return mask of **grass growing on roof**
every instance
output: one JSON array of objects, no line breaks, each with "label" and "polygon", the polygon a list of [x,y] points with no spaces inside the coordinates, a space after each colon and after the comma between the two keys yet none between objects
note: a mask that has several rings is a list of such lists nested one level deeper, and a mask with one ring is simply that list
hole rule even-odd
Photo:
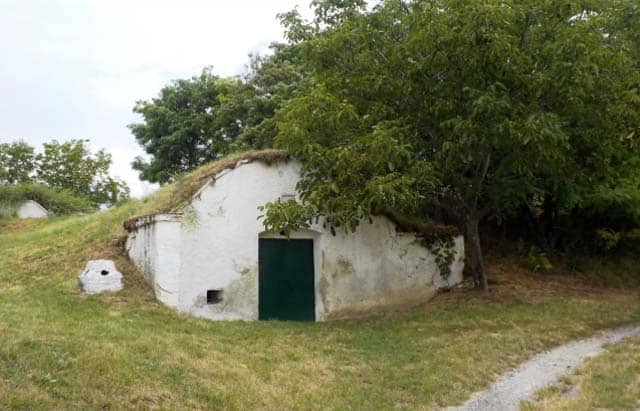
[{"label": "grass growing on roof", "polygon": [[257,161],[261,161],[269,164],[289,160],[289,155],[282,150],[268,149],[266,150],[253,150],[231,154],[218,160],[208,163],[189,173],[182,175],[174,182],[164,187],[161,191],[162,195],[155,196],[151,207],[145,208],[144,214],[139,214],[131,218],[125,222],[126,229],[133,229],[137,220],[146,216],[161,213],[167,213],[180,211],[201,188],[210,181],[215,181],[215,176],[227,169],[234,169],[239,162],[245,160],[250,162]]},{"label": "grass growing on roof", "polygon": [[269,149],[267,150],[256,150],[237,153],[227,156],[219,160],[208,163],[202,166],[190,173],[186,174],[177,180],[173,185],[170,196],[165,199],[165,202],[158,204],[158,212],[167,212],[173,210],[189,201],[194,194],[207,182],[225,169],[233,169],[239,161],[260,161],[270,164],[280,161],[287,160],[289,157],[287,153],[281,150]]},{"label": "grass growing on roof", "polygon": [[[350,409],[433,408],[462,402],[473,392],[487,387],[495,377],[538,351],[571,339],[586,336],[600,329],[640,320],[640,304],[636,290],[575,290],[549,277],[533,277],[512,281],[509,271],[488,269],[497,279],[490,302],[485,301],[474,291],[459,291],[441,295],[428,305],[409,311],[364,320],[323,323],[253,322],[215,322],[183,316],[157,303],[141,275],[121,253],[125,234],[121,221],[167,206],[217,172],[222,162],[165,188],[143,201],[132,201],[105,212],[78,217],[59,217],[41,221],[0,220],[0,385],[0,404],[9,408],[42,409],[148,408],[301,409]],[[112,258],[125,276],[125,289],[119,293],[88,297],[80,294],[75,280],[88,259]],[[238,157],[223,164],[234,164]]]}]

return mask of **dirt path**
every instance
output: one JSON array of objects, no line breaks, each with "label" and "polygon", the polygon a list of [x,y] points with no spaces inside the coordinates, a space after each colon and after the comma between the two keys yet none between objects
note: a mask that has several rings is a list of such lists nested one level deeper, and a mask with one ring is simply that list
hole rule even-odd
[{"label": "dirt path", "polygon": [[591,338],[566,344],[540,354],[513,370],[504,375],[487,390],[474,394],[462,407],[449,407],[448,411],[493,410],[507,411],[512,410],[519,410],[520,402],[532,398],[533,394],[539,390],[556,382],[559,377],[569,372],[587,358],[601,353],[605,344],[618,342],[626,338],[640,335],[640,325],[636,325],[605,331]]}]

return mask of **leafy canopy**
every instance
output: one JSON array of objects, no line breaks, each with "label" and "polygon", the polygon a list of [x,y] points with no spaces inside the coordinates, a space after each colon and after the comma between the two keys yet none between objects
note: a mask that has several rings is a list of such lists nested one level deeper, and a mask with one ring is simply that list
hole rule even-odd
[{"label": "leafy canopy", "polygon": [[112,161],[111,155],[102,148],[93,154],[88,147],[88,140],[72,140],[60,143],[54,139],[52,142],[43,144],[43,154],[37,154],[36,181],[53,188],[69,190],[76,194],[87,198],[97,205],[101,204],[112,205],[129,197],[130,190],[126,183],[110,176],[109,171]]},{"label": "leafy canopy", "polygon": [[21,205],[27,200],[34,200],[44,207],[48,212],[60,215],[69,214],[79,212],[89,212],[96,207],[88,198],[79,196],[67,189],[56,189],[39,184],[29,183],[18,183],[20,184],[0,185],[0,218],[7,217],[13,217]]},{"label": "leafy canopy", "polygon": [[[52,198],[48,190],[32,189],[32,184],[41,184],[53,189],[70,192],[72,196],[77,196],[87,199],[94,207],[102,204],[111,205],[129,197],[129,188],[125,183],[110,176],[109,171],[112,162],[111,155],[103,150],[92,153],[88,146],[88,140],[72,140],[61,143],[55,140],[43,145],[42,153],[35,154],[35,148],[22,141],[0,145],[0,185],[7,185],[26,184],[24,189],[5,188],[5,193],[35,193],[40,197],[31,199],[47,202],[46,198]],[[74,202],[65,200],[61,203],[67,203]]]},{"label": "leafy canopy", "polygon": [[303,205],[270,205],[264,224],[272,230],[300,225],[300,221],[288,221],[287,207],[296,208],[295,216],[307,215],[307,225],[316,215],[326,215],[333,225],[354,229],[363,218],[381,211],[425,213],[440,210],[464,227],[477,284],[486,286],[477,223],[487,215],[507,216],[523,207],[534,207],[547,194],[561,198],[570,207],[578,207],[594,194],[594,187],[612,186],[636,172],[628,166],[637,160],[636,141],[639,123],[639,71],[632,27],[637,27],[637,5],[632,1],[494,0],[469,2],[461,0],[383,1],[369,12],[359,0],[315,0],[316,19],[304,22],[295,11],[281,16],[292,42],[300,45],[302,58],[311,73],[302,96],[292,99],[279,116],[278,144],[303,162],[302,179],[299,184]]},{"label": "leafy canopy", "polygon": [[303,76],[303,69],[298,65],[297,45],[272,44],[271,48],[274,53],[268,56],[251,56],[247,74],[241,78],[221,78],[213,74],[212,68],[206,68],[200,75],[187,80],[176,80],[162,89],[159,96],[149,101],[139,101],[133,110],[142,116],[143,122],[131,125],[130,130],[151,158],[147,161],[139,157],[132,166],[139,171],[141,179],[162,183],[173,181],[179,174],[192,170],[205,163],[234,151],[255,148],[259,149],[271,147],[276,133],[276,127],[273,117],[277,110],[294,95]]},{"label": "leafy canopy", "polygon": [[31,181],[31,176],[34,171],[36,165],[34,148],[30,146],[24,141],[17,141],[12,143],[6,143],[0,144],[0,184],[14,184],[23,183]]}]

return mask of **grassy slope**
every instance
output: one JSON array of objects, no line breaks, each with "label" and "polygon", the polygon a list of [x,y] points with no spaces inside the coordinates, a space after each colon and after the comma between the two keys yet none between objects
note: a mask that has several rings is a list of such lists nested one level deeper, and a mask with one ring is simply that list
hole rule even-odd
[{"label": "grassy slope", "polygon": [[[605,291],[569,286],[561,279],[523,277],[514,282],[508,266],[493,264],[491,271],[498,282],[491,302],[484,301],[473,291],[458,291],[442,295],[429,304],[412,311],[365,320],[311,324],[272,322],[211,322],[180,315],[156,303],[141,276],[120,253],[124,233],[120,224],[126,219],[155,209],[173,194],[168,189],[146,203],[133,202],[107,212],[80,217],[58,218],[47,221],[0,220],[0,407],[44,409],[145,407],[150,408],[316,408],[428,408],[462,402],[474,391],[485,387],[498,375],[538,351],[576,337],[588,335],[601,328],[640,320],[640,302],[635,291]],[[86,297],[79,294],[75,278],[89,258],[113,258],[125,275],[126,289],[118,294]]]},{"label": "grassy slope", "polygon": [[87,212],[95,210],[95,206],[86,198],[78,196],[67,190],[56,189],[42,185],[28,183],[30,184],[0,185],[0,218],[12,217],[16,215],[21,205],[28,200],[33,200],[37,202],[53,214],[64,215],[81,212]]}]

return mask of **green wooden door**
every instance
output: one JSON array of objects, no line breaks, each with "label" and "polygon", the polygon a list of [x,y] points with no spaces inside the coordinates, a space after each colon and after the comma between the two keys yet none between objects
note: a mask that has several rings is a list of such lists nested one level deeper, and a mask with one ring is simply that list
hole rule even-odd
[{"label": "green wooden door", "polygon": [[263,320],[274,319],[280,320],[315,321],[314,269],[313,258],[313,240],[285,239],[259,239],[259,319]]}]

